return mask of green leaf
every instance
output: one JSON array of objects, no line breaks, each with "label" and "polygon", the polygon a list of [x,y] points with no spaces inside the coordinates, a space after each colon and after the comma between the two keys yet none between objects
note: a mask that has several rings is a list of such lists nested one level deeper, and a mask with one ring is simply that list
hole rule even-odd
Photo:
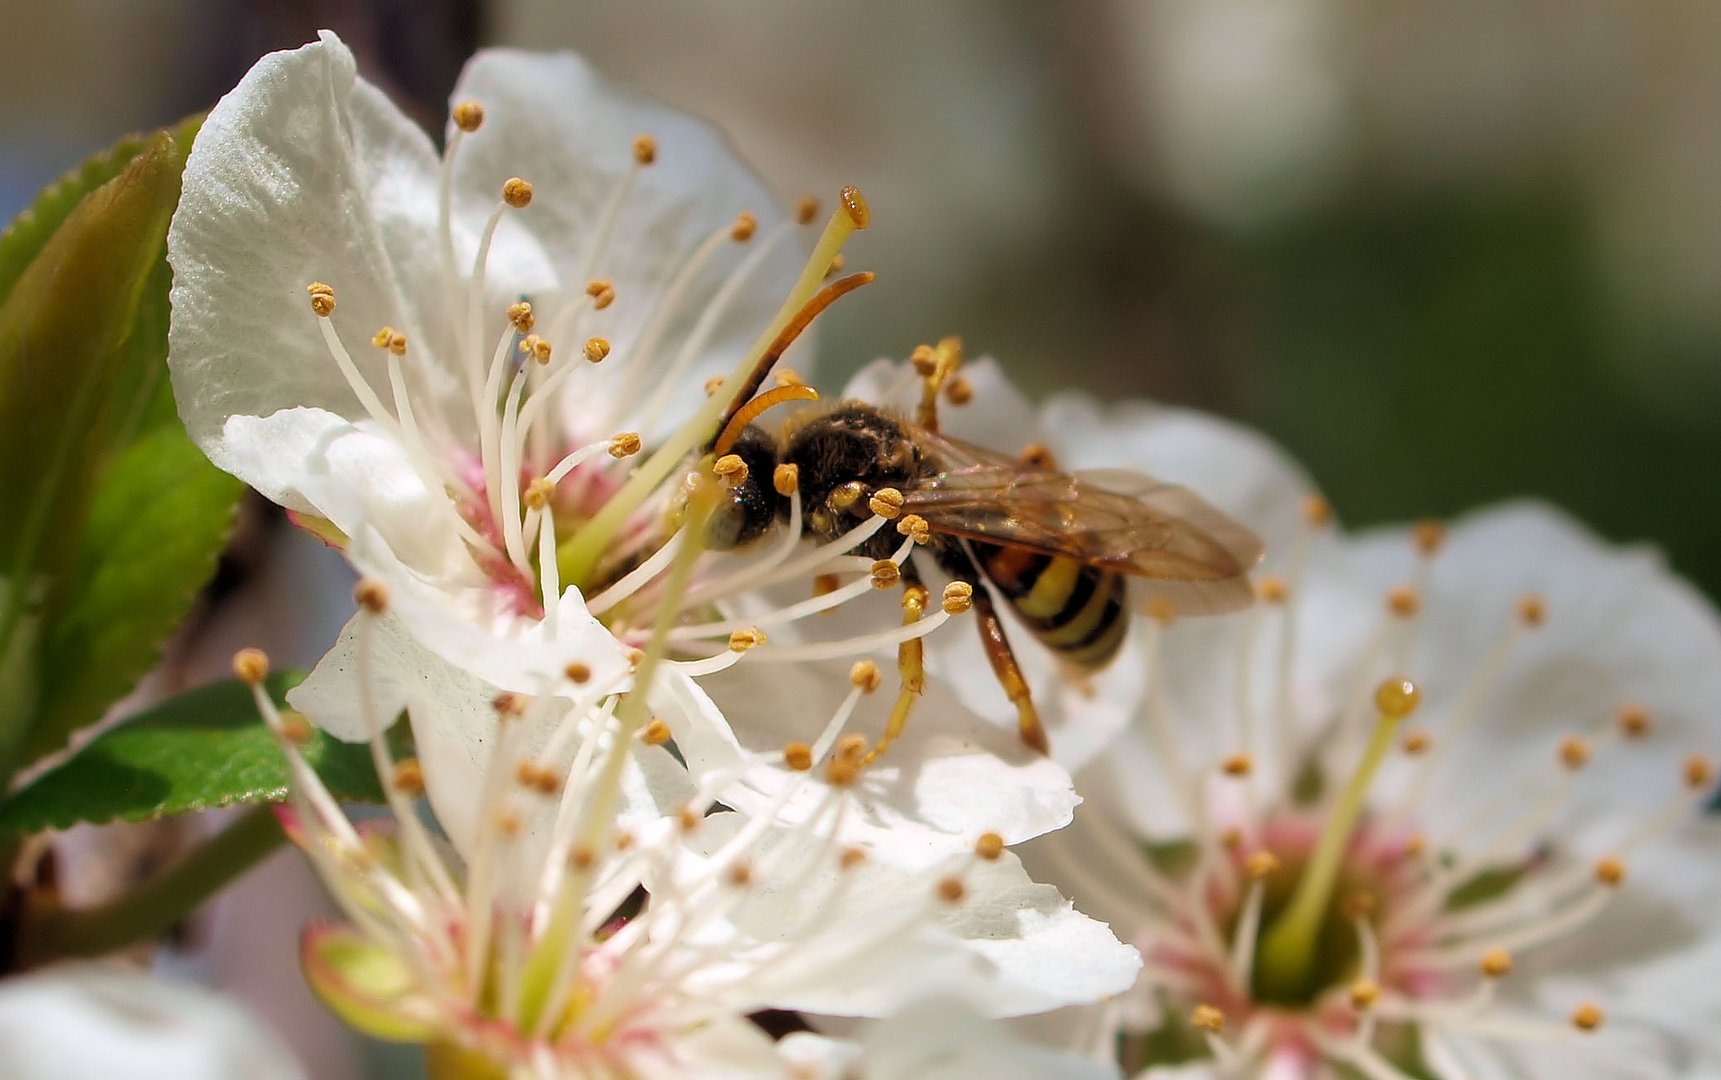
[{"label": "green leaf", "polygon": [[[249,689],[236,681],[228,681],[183,694],[106,731],[0,805],[0,832],[28,833],[117,820],[139,821],[242,803],[282,802],[288,793],[287,766],[281,751],[256,711]],[[344,801],[383,802],[383,797],[365,744],[348,744],[316,731],[302,752],[333,794]],[[271,677],[267,689],[276,701],[303,676],[285,673]]]},{"label": "green leaf", "polygon": [[[120,174],[79,200],[18,276],[0,307],[0,506],[7,510],[0,534],[0,667],[21,671],[20,640],[41,632],[40,617],[57,605],[73,572],[94,478],[110,448],[114,388],[132,354],[127,348],[146,287],[156,278],[168,221],[177,200],[183,152],[165,131],[129,160]],[[34,696],[0,686],[0,782],[8,776],[34,723]]]},{"label": "green leaf", "polygon": [[129,691],[157,660],[161,645],[192,604],[203,583],[213,575],[243,485],[211,466],[181,430],[164,428],[148,434],[122,452],[101,477],[85,529],[77,579],[69,589],[65,607],[51,623],[42,646],[40,702],[26,754],[31,759],[60,746],[73,731],[98,719],[108,706]]}]

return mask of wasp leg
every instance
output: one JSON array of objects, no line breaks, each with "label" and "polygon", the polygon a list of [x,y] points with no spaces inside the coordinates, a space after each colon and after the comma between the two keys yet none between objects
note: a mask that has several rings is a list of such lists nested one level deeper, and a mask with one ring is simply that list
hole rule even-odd
[{"label": "wasp leg", "polygon": [[944,566],[958,580],[964,581],[972,587],[973,608],[985,653],[997,679],[1018,712],[1019,736],[1022,742],[1038,752],[1049,755],[1049,740],[1033,703],[1030,689],[1018,665],[993,599],[974,564],[966,553],[947,557]]},{"label": "wasp leg", "polygon": [[939,429],[937,404],[939,396],[962,362],[961,341],[953,336],[940,341],[936,347],[920,346],[916,351],[913,362],[922,379],[922,394],[916,413],[916,423],[920,427],[935,434]]},{"label": "wasp leg", "polygon": [[[861,761],[862,766],[869,764],[883,754],[903,733],[914,704],[925,688],[923,639],[915,638],[898,645],[898,666],[902,685],[888,719],[884,733]],[[904,627],[920,622],[929,601],[929,595],[921,581],[911,558],[901,566],[904,589],[902,601]]]}]

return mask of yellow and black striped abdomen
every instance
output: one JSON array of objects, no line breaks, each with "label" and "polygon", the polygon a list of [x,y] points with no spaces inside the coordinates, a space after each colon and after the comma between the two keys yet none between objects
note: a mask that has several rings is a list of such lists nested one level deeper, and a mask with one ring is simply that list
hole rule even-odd
[{"label": "yellow and black striped abdomen", "polygon": [[1123,575],[1066,557],[1049,555],[1024,549],[974,543],[973,548],[982,569],[1037,638],[1067,661],[1088,669],[1099,669],[1115,657],[1127,630],[1126,587]]}]

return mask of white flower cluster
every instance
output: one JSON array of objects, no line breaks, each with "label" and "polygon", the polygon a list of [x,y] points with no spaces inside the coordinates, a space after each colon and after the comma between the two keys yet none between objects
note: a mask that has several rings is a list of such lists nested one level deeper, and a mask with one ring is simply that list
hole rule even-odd
[{"label": "white flower cluster", "polygon": [[[168,247],[174,275],[170,362],[182,417],[204,452],[342,550],[364,577],[353,622],[284,711],[263,692],[264,656],[237,659],[293,768],[286,828],[322,873],[347,921],[305,932],[304,970],[324,1001],[361,1032],[426,1044],[432,1075],[533,1077],[838,1076],[1569,1076],[1572,1060],[1644,1077],[1717,1067],[1709,825],[1692,812],[1711,784],[1706,761],[1662,753],[1708,742],[1721,679],[1721,635],[1711,612],[1645,554],[1613,554],[1544,509],[1509,507],[1437,535],[1340,537],[1303,476],[1257,439],[1202,416],[1061,398],[1036,415],[985,361],[966,367],[945,430],[1009,454],[1033,444],[1060,468],[1145,467],[1194,487],[1269,541],[1251,610],[1189,621],[1151,600],[1129,616],[1122,659],[1078,679],[1020,634],[1018,655],[1051,733],[1052,758],[1020,745],[1016,714],[963,621],[976,598],[963,582],[928,592],[908,562],[925,535],[883,499],[829,543],[803,541],[797,476],[775,474],[788,523],[740,553],[704,550],[709,508],[747,475],[740,457],[697,464],[754,369],[857,278],[826,283],[867,208],[848,191],[820,232],[815,206],[785,216],[709,127],[617,90],[573,57],[490,51],[473,59],[456,89],[442,150],[361,78],[345,45],[328,33],[317,44],[265,57],[211,113],[190,157]],[[393,811],[388,829],[352,823],[299,752],[309,723],[370,746]],[[883,362],[863,373],[844,397],[912,409],[924,372]],[[814,397],[782,368],[770,402]],[[915,717],[898,738],[880,736],[912,699]],[[904,690],[877,693],[900,655]],[[405,711],[411,748],[387,729]]]}]

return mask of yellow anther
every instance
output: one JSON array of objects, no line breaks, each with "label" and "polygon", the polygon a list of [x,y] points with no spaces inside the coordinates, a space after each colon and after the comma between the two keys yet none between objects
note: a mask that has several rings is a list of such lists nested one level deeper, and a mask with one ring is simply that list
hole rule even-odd
[{"label": "yellow anther", "polygon": [[1594,869],[1594,876],[1599,883],[1609,886],[1617,886],[1623,883],[1626,877],[1626,867],[1623,861],[1616,857],[1609,856],[1599,859],[1596,863]]},{"label": "yellow anther", "polygon": [[1050,471],[1056,469],[1056,457],[1050,448],[1042,443],[1031,443],[1022,450],[1018,456],[1018,460],[1027,468],[1045,471]]},{"label": "yellow anther", "polygon": [[623,658],[627,662],[630,671],[636,671],[643,662],[645,655],[643,650],[633,647],[623,648]]},{"label": "yellow anther", "polygon": [[691,832],[697,829],[702,819],[700,815],[690,808],[684,806],[679,809],[676,814],[678,824],[683,832]]},{"label": "yellow anther", "polygon": [[576,684],[583,684],[589,681],[592,675],[592,671],[586,663],[579,661],[571,661],[564,669],[564,674],[568,680]]},{"label": "yellow anther", "polygon": [[868,503],[869,508],[874,514],[887,520],[895,520],[901,513],[905,498],[901,491],[893,487],[883,487],[874,492]]},{"label": "yellow anther", "polygon": [[642,439],[638,432],[623,432],[613,436],[610,440],[607,452],[612,458],[621,459],[639,453],[642,447]]},{"label": "yellow anther", "polygon": [[975,854],[985,861],[994,861],[1000,858],[1005,849],[1005,844],[1001,835],[996,833],[988,832],[979,837],[975,845]]},{"label": "yellow anther", "polygon": [[326,283],[314,281],[307,286],[307,290],[310,300],[310,305],[314,313],[320,317],[329,317],[336,306],[335,294],[333,288]]},{"label": "yellow anther", "polygon": [[865,864],[868,858],[864,850],[856,847],[851,847],[843,850],[839,858],[839,867],[844,870],[851,870]]},{"label": "yellow anther", "polygon": [[970,403],[973,398],[974,392],[972,384],[966,377],[958,375],[950,379],[945,388],[945,395],[950,404],[960,407]]},{"label": "yellow anther", "polygon": [[1281,604],[1288,598],[1289,588],[1288,584],[1283,578],[1273,575],[1265,575],[1257,581],[1256,587],[1257,596],[1266,604]]},{"label": "yellow anther", "polygon": [[375,579],[366,578],[360,580],[355,587],[353,595],[355,602],[367,612],[373,615],[380,615],[386,610],[388,602],[388,593],[386,587]]},{"label": "yellow anther", "polygon": [[777,493],[786,497],[794,494],[798,487],[798,481],[799,475],[798,466],[792,463],[781,463],[776,466],[773,472],[773,486]]},{"label": "yellow anther", "polygon": [[1153,597],[1145,602],[1144,611],[1149,618],[1162,625],[1170,624],[1174,619],[1176,614],[1175,605],[1168,597]]},{"label": "yellow anther", "polygon": [[520,762],[516,770],[516,778],[520,785],[545,795],[554,794],[561,789],[562,777],[554,770],[527,759]]},{"label": "yellow anther", "polygon": [[502,199],[509,206],[516,209],[520,209],[529,205],[533,196],[533,187],[529,182],[519,177],[511,177],[502,184]]},{"label": "yellow anther", "polygon": [[1195,1006],[1190,1015],[1190,1025],[1196,1029],[1213,1034],[1222,1034],[1225,1022],[1224,1012],[1209,1004],[1200,1004]]},{"label": "yellow anther", "polygon": [[496,695],[491,701],[492,708],[499,718],[507,718],[520,716],[525,712],[527,700],[523,695],[511,692],[504,692]]},{"label": "yellow anther", "polygon": [[1385,680],[1378,687],[1375,694],[1375,705],[1382,715],[1391,719],[1402,719],[1412,714],[1420,703],[1420,690],[1411,680],[1400,677]]},{"label": "yellow anther", "polygon": [[1639,704],[1632,703],[1621,707],[1616,715],[1616,722],[1623,736],[1629,739],[1636,739],[1644,737],[1650,732],[1653,726],[1653,718],[1647,708]]},{"label": "yellow anther", "polygon": [[1331,523],[1333,514],[1330,502],[1321,495],[1311,493],[1303,498],[1301,508],[1305,523],[1314,528],[1323,528]]},{"label": "yellow anther", "polygon": [[1692,754],[1683,763],[1683,775],[1686,786],[1694,790],[1707,788],[1713,782],[1715,770],[1712,762],[1702,755]]},{"label": "yellow anther", "polygon": [[610,306],[615,301],[615,289],[609,281],[602,279],[595,279],[586,286],[586,295],[592,299],[594,310],[603,310]]},{"label": "yellow anther", "polygon": [[1268,850],[1260,850],[1251,854],[1245,862],[1245,870],[1248,877],[1254,880],[1262,880],[1276,871],[1280,865],[1278,857]]},{"label": "yellow anther", "polygon": [[726,878],[730,886],[738,889],[747,887],[753,878],[750,865],[743,861],[739,861],[729,869]]},{"label": "yellow anther", "polygon": [[535,319],[532,305],[526,301],[519,301],[509,306],[506,310],[506,315],[509,323],[516,332],[522,334],[530,332],[535,327]]},{"label": "yellow anther", "polygon": [[545,477],[535,478],[527,487],[523,497],[524,504],[530,509],[541,510],[548,505],[555,490],[555,485]]},{"label": "yellow anther", "polygon": [[1252,771],[1253,765],[1252,758],[1246,753],[1237,753],[1226,757],[1222,763],[1222,771],[1228,776],[1236,778],[1247,777]]},{"label": "yellow anther", "polygon": [[1499,979],[1510,973],[1513,965],[1511,954],[1507,950],[1500,948],[1493,948],[1484,953],[1480,961],[1479,968],[1482,975],[1490,979]]},{"label": "yellow anther", "polygon": [[900,567],[893,561],[887,559],[874,562],[870,571],[870,578],[873,587],[879,589],[888,588],[896,584],[901,578]]},{"label": "yellow anther", "polygon": [[243,682],[252,686],[260,685],[269,674],[269,661],[265,651],[255,648],[245,648],[236,653],[232,662],[233,673]]},{"label": "yellow anther", "polygon": [[824,773],[826,782],[833,787],[845,788],[853,784],[860,774],[860,766],[857,762],[834,756],[826,762]]},{"label": "yellow anther", "polygon": [[1436,519],[1426,519],[1414,524],[1412,531],[1412,539],[1417,552],[1425,557],[1431,557],[1443,547],[1446,535],[1445,525]]},{"label": "yellow anther", "polygon": [[898,533],[909,537],[917,544],[924,545],[930,542],[931,538],[930,526],[924,518],[916,514],[907,514],[898,519],[895,527]]},{"label": "yellow anther", "polygon": [[549,342],[535,334],[530,334],[521,339],[518,346],[520,353],[541,365],[548,365],[552,355],[552,348]]},{"label": "yellow anther", "polygon": [[807,743],[797,741],[786,744],[783,750],[785,764],[794,771],[804,772],[811,769],[813,762],[811,747]]},{"label": "yellow anther", "polygon": [[394,789],[415,798],[423,794],[425,787],[423,770],[417,758],[404,758],[395,762],[391,770],[390,783]]},{"label": "yellow anther", "polygon": [[296,745],[306,745],[313,739],[316,730],[309,720],[296,711],[286,710],[280,714],[282,733],[285,738]]},{"label": "yellow anther", "polygon": [[657,156],[657,142],[651,135],[641,134],[634,139],[632,147],[633,157],[636,163],[643,166],[653,164]]},{"label": "yellow anther", "polygon": [[909,359],[917,374],[923,378],[930,378],[938,372],[938,362],[936,350],[930,344],[922,344],[915,347],[911,354]]},{"label": "yellow anther", "polygon": [[848,510],[856,504],[865,493],[864,485],[855,480],[837,487],[827,497],[827,504],[832,510],[843,511]]},{"label": "yellow anther", "polygon": [[611,351],[611,346],[608,340],[601,337],[591,337],[585,342],[582,348],[582,352],[586,360],[593,364],[599,363],[608,357]]},{"label": "yellow anther", "polygon": [[749,468],[746,463],[738,454],[726,454],[716,460],[713,466],[713,472],[731,486],[736,486],[745,482],[749,474]]},{"label": "yellow anther", "polygon": [[669,725],[660,718],[654,718],[642,729],[640,737],[646,745],[660,746],[669,742],[673,736]]},{"label": "yellow anther", "polygon": [[849,679],[852,685],[866,694],[874,693],[882,683],[883,675],[877,664],[872,661],[863,659],[855,662],[851,668]]},{"label": "yellow anther", "polygon": [[730,233],[731,238],[734,242],[743,243],[748,241],[755,235],[758,225],[758,220],[754,214],[747,212],[743,212],[738,215]]},{"label": "yellow anther", "polygon": [[1389,590],[1386,599],[1386,605],[1390,613],[1400,618],[1412,618],[1420,612],[1420,595],[1417,589],[1408,585],[1399,585]]},{"label": "yellow anther", "polygon": [[451,117],[454,123],[459,130],[466,133],[471,133],[479,129],[484,119],[484,108],[476,101],[466,101],[458,104],[452,110]]},{"label": "yellow anther", "polygon": [[1401,748],[1407,755],[1417,756],[1427,751],[1432,742],[1431,736],[1425,731],[1419,729],[1405,733],[1401,741]]},{"label": "yellow anther", "polygon": [[956,581],[946,584],[942,592],[941,609],[948,615],[957,615],[967,612],[973,605],[974,586],[966,582]]},{"label": "yellow anther", "polygon": [[1352,922],[1369,917],[1375,911],[1378,902],[1374,893],[1364,889],[1356,889],[1345,895],[1340,902],[1339,909],[1344,918]]},{"label": "yellow anther", "polygon": [[571,848],[567,857],[567,863],[569,867],[577,871],[588,871],[596,864],[596,854],[590,847],[583,844],[577,844]]},{"label": "yellow anther", "polygon": [[729,638],[729,649],[734,652],[741,653],[766,643],[768,637],[763,630],[757,627],[747,627],[732,631]]},{"label": "yellow anther", "polygon": [[510,810],[499,813],[496,820],[499,831],[507,838],[513,838],[518,836],[523,826],[523,822],[518,813]]},{"label": "yellow anther", "polygon": [[373,335],[371,342],[374,347],[381,349],[387,348],[395,332],[393,327],[384,325]]},{"label": "yellow anther", "polygon": [[846,185],[839,193],[839,201],[856,229],[866,229],[870,222],[870,208],[858,188]]},{"label": "yellow anther", "polygon": [[1527,627],[1534,628],[1539,627],[1546,621],[1547,613],[1545,600],[1541,596],[1534,594],[1527,594],[1519,598],[1516,605],[1516,613],[1519,620]]},{"label": "yellow anther", "polygon": [[941,879],[937,886],[937,894],[939,899],[950,904],[960,903],[967,894],[966,886],[960,878],[952,876]]},{"label": "yellow anther", "polygon": [[797,202],[795,212],[795,219],[798,224],[803,225],[811,224],[819,216],[819,201],[811,196],[803,196]]},{"label": "yellow anther", "polygon": [[1558,750],[1559,760],[1564,767],[1573,771],[1583,768],[1590,760],[1592,753],[1589,743],[1581,737],[1567,736],[1561,740]]},{"label": "yellow anther", "polygon": [[1576,1029],[1586,1033],[1595,1031],[1601,1027],[1605,1018],[1603,1011],[1600,1007],[1592,1003],[1584,1003],[1574,1009],[1571,1015],[1571,1022]]},{"label": "yellow anther", "polygon": [[1368,979],[1359,979],[1350,985],[1348,995],[1352,1007],[1358,1011],[1364,1011],[1373,1006],[1380,998],[1382,991],[1378,983]]},{"label": "yellow anther", "polygon": [[618,852],[625,852],[633,846],[636,837],[628,830],[619,830],[613,838],[613,849]]}]

